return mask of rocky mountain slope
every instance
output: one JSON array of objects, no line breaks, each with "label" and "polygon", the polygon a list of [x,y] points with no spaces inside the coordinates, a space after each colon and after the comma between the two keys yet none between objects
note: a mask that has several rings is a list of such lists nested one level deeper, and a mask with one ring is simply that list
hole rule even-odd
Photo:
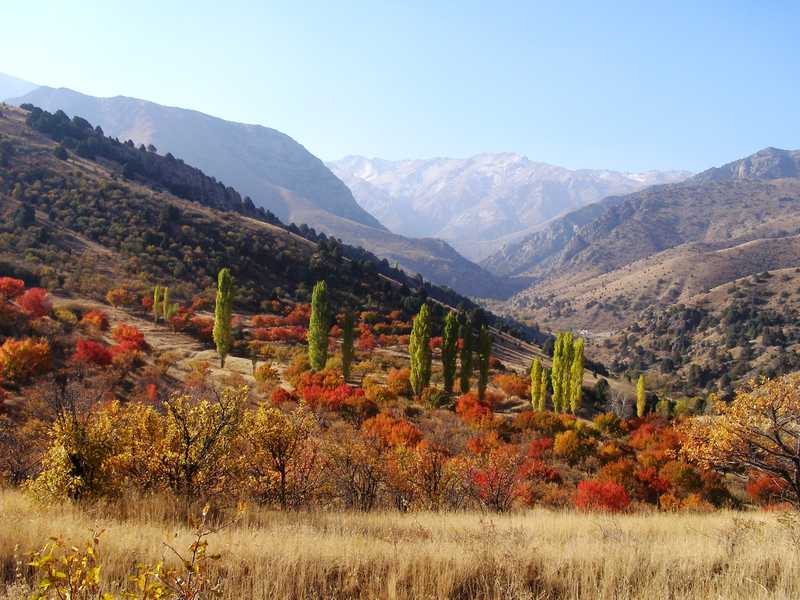
[{"label": "rocky mountain slope", "polygon": [[29,103],[50,111],[61,110],[71,116],[78,115],[101,127],[105,134],[146,146],[152,144],[162,155],[167,153],[194,165],[250,198],[256,207],[267,209],[284,221],[307,225],[352,245],[361,246],[414,274],[419,273],[426,279],[452,288],[467,295],[496,297],[510,292],[513,288],[461,256],[450,246],[438,240],[426,239],[419,240],[392,233],[356,203],[350,191],[323,163],[290,137],[273,129],[227,121],[186,109],[167,107],[146,101],[127,97],[97,98],[69,90],[42,87],[12,102],[18,104]]},{"label": "rocky mountain slope", "polygon": [[459,252],[474,260],[485,258],[510,238],[519,236],[557,216],[614,194],[624,194],[655,184],[679,181],[690,175],[685,172],[665,172],[625,173],[603,170],[571,170],[530,160],[518,154],[479,154],[470,158],[390,161],[353,156],[329,163],[332,170],[350,187],[359,203],[394,231],[407,235],[435,236],[450,242]]}]

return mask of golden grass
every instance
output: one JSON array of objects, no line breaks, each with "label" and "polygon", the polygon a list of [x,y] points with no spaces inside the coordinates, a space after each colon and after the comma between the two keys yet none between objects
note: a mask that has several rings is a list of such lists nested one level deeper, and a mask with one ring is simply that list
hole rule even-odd
[{"label": "golden grass", "polygon": [[[535,510],[511,515],[400,513],[279,513],[253,508],[236,524],[210,537],[211,550],[224,554],[218,566],[226,578],[225,598],[536,598],[661,599],[800,598],[800,525],[783,524],[775,514],[720,512],[708,514],[673,514],[653,513],[616,516]],[[146,501],[115,507],[99,507],[88,511],[69,506],[41,507],[17,490],[0,491],[0,561],[7,581],[13,574],[15,545],[24,551],[35,549],[52,535],[60,535],[69,541],[81,542],[92,528],[106,528],[101,540],[105,576],[122,578],[136,562],[157,560],[164,556],[164,539],[181,548],[189,544],[191,530],[170,514],[164,502]]]}]

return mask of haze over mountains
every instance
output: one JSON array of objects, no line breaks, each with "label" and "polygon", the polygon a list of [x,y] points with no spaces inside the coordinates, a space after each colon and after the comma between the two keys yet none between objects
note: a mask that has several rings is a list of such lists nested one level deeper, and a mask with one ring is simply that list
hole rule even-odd
[{"label": "haze over mountains", "polygon": [[405,235],[438,237],[446,240],[471,260],[481,260],[496,251],[506,242],[553,218],[608,196],[630,193],[652,185],[681,181],[692,174],[682,171],[653,171],[637,173],[585,169],[575,170],[533,161],[518,153],[479,154],[465,159],[437,158],[433,159],[391,161],[352,156],[328,163],[334,173],[348,185],[361,205],[392,230]]},{"label": "haze over mountains", "polygon": [[128,97],[98,98],[63,88],[57,89],[43,86],[8,101],[15,104],[30,103],[52,112],[61,109],[70,116],[78,115],[101,127],[107,135],[145,145],[152,144],[162,153],[171,153],[251,197],[255,205],[269,209],[284,221],[308,225],[351,244],[362,246],[394,264],[398,263],[409,272],[421,274],[427,279],[470,295],[494,297],[511,291],[504,283],[459,254],[443,241],[431,239],[412,239],[390,232],[374,217],[357,204],[348,188],[322,162],[289,136],[271,128],[227,121],[192,110],[163,106],[152,102]]}]

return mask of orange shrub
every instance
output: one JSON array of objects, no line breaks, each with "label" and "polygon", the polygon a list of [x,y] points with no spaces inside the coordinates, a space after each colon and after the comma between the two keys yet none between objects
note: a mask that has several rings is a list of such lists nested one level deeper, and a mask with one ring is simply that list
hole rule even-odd
[{"label": "orange shrub", "polygon": [[387,377],[387,387],[396,395],[410,397],[413,392],[410,383],[410,368],[393,369],[395,368],[389,370]]},{"label": "orange shrub", "polygon": [[413,423],[401,418],[396,419],[385,413],[378,413],[380,414],[366,420],[362,425],[362,432],[366,435],[381,442],[383,444],[390,447],[404,446],[410,448],[416,446],[422,439],[422,433]]},{"label": "orange shrub", "polygon": [[22,383],[37,375],[41,374],[49,370],[51,362],[50,344],[44,339],[37,340],[30,338],[19,340],[8,338],[0,348],[0,378],[11,383]]},{"label": "orange shrub", "polygon": [[106,297],[107,302],[114,307],[127,306],[132,305],[135,301],[135,295],[126,289],[124,288],[113,288],[107,292]]},{"label": "orange shrub", "polygon": [[109,322],[108,317],[105,312],[98,310],[91,310],[84,314],[81,320],[81,324],[96,328],[101,331],[106,331],[109,326]]},{"label": "orange shrub", "polygon": [[530,380],[517,374],[510,373],[506,374],[499,374],[494,377],[493,382],[496,386],[503,390],[506,396],[516,396],[522,398],[530,397]]},{"label": "orange shrub", "polygon": [[751,473],[746,487],[746,491],[753,501],[762,506],[779,503],[784,500],[784,496],[787,486],[785,481],[765,474]]},{"label": "orange shrub", "polygon": [[8,300],[13,299],[22,294],[25,289],[25,284],[23,280],[10,277],[0,277],[0,297]]},{"label": "orange shrub", "polygon": [[368,331],[362,332],[356,342],[356,348],[362,351],[369,351],[373,350],[376,346],[376,341],[374,336]]},{"label": "orange shrub", "polygon": [[588,438],[583,436],[574,430],[569,430],[560,433],[555,436],[553,451],[555,455],[564,459],[570,464],[574,465],[579,463],[586,459],[594,451],[595,445],[594,440]]},{"label": "orange shrub", "polygon": [[492,410],[485,404],[481,402],[475,394],[471,393],[467,393],[459,397],[456,402],[456,414],[466,423],[473,425],[481,425],[492,419],[493,414]]},{"label": "orange shrub", "polygon": [[513,422],[516,429],[520,431],[528,431],[530,430],[540,432],[542,435],[551,437],[570,428],[574,425],[574,418],[571,420],[564,415],[560,415],[547,411],[526,411],[516,415]]}]

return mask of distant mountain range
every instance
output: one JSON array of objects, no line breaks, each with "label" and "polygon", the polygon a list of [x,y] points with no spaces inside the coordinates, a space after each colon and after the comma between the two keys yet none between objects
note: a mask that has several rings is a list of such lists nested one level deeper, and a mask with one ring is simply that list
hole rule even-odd
[{"label": "distant mountain range", "polygon": [[[308,225],[353,245],[358,245],[431,281],[473,296],[496,296],[509,293],[511,289],[502,281],[460,255],[445,242],[431,239],[412,239],[388,231],[375,217],[358,205],[348,187],[319,160],[292,138],[274,129],[222,120],[196,111],[160,105],[152,102],[128,97],[98,98],[63,88],[58,89],[42,86],[7,101],[13,104],[29,103],[51,112],[62,110],[70,116],[78,115],[101,127],[107,135],[145,145],[152,144],[162,153],[169,153],[199,168],[250,197],[256,206],[267,208],[284,221]],[[8,89],[25,85],[9,80]]]},{"label": "distant mountain range", "polygon": [[800,152],[768,148],[753,155],[701,173],[681,183],[651,187],[632,194],[608,198],[557,219],[530,236],[508,245],[481,264],[499,276],[518,278],[529,286],[509,300],[507,305],[556,326],[612,328],[628,324],[638,311],[654,303],[673,304],[725,283],[766,270],[789,268],[800,264]]},{"label": "distant mountain range", "polygon": [[531,160],[516,153],[480,154],[464,159],[437,158],[428,160],[411,160],[391,161],[352,156],[327,164],[350,187],[359,203],[389,228],[404,235],[437,237],[446,240],[471,260],[480,260],[490,255],[511,239],[522,236],[538,226],[558,216],[609,196],[633,192],[655,184],[672,183],[685,179],[692,174],[682,171],[627,173],[605,170],[572,170]]},{"label": "distant mountain range", "polygon": [[39,86],[30,82],[23,80],[1,73],[0,74],[0,101],[24,95],[35,89]]}]

